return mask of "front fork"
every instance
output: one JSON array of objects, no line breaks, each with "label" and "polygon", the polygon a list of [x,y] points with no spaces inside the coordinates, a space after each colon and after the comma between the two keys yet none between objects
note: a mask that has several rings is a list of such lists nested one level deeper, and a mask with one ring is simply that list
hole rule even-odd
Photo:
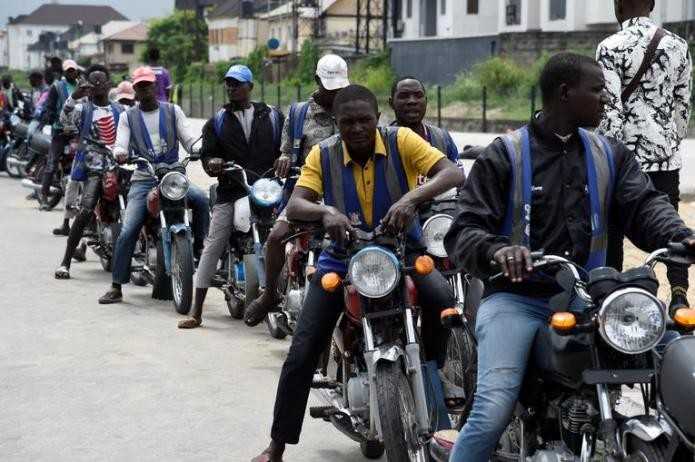
[{"label": "front fork", "polygon": [[265,263],[264,247],[261,241],[257,223],[254,220],[251,225],[252,236],[254,244],[254,251],[256,267],[256,272],[258,276],[259,286],[261,288],[265,288],[266,284]]},{"label": "front fork", "polygon": [[160,209],[161,239],[162,239],[163,247],[165,269],[167,274],[171,274],[172,235],[185,231],[189,239],[189,244],[191,241],[191,234],[188,214],[185,207],[183,209],[183,226],[180,224],[174,224],[170,226],[167,223],[164,211]]},{"label": "front fork", "polygon": [[[403,315],[406,331],[406,340],[404,366],[414,399],[417,422],[417,434],[426,436],[430,431],[430,427],[423,373],[420,357],[420,349],[415,330],[411,308],[406,308]],[[378,409],[376,386],[376,367],[380,361],[398,361],[400,356],[394,357],[387,352],[376,348],[374,342],[374,335],[369,318],[362,317],[362,325],[366,350],[364,354],[370,379],[370,405],[372,412],[370,412],[372,435],[382,434],[381,424]]]}]

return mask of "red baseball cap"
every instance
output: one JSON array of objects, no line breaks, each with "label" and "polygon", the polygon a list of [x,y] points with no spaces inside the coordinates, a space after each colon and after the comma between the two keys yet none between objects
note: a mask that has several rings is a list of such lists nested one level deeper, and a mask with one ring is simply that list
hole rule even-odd
[{"label": "red baseball cap", "polygon": [[153,70],[148,66],[144,66],[138,68],[133,71],[132,76],[132,84],[135,85],[141,82],[149,82],[153,83],[156,82],[156,76]]}]

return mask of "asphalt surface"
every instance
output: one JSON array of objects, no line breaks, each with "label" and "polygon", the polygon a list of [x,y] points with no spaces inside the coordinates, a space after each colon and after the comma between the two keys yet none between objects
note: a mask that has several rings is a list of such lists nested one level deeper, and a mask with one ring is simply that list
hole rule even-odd
[{"label": "asphalt surface", "polygon": [[[72,281],[56,281],[52,275],[64,252],[65,238],[55,238],[49,231],[62,220],[62,211],[38,212],[35,202],[25,201],[26,192],[17,181],[0,174],[0,412],[0,460],[5,461],[194,461],[248,461],[267,445],[277,381],[290,342],[271,339],[264,325],[251,329],[230,318],[220,292],[210,291],[202,328],[184,332],[175,326],[180,319],[170,303],[151,300],[149,288],[124,286],[124,304],[99,305],[96,299],[108,289],[111,276],[103,271],[94,253],[88,252],[88,262],[72,264]],[[306,417],[301,444],[288,449],[285,460],[308,462],[342,462],[363,460],[358,446],[328,424]]]}]

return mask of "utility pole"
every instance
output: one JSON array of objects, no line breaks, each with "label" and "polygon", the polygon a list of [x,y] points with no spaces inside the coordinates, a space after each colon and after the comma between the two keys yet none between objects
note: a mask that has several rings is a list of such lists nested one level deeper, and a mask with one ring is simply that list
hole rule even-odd
[{"label": "utility pole", "polygon": [[371,28],[371,0],[366,0],[366,5],[367,9],[366,16],[366,35],[365,54],[369,54],[370,50]]},{"label": "utility pole", "polygon": [[383,50],[387,50],[388,30],[388,0],[383,0],[382,9],[382,46]]},{"label": "utility pole", "polygon": [[361,0],[356,0],[356,7],[357,10],[356,15],[356,23],[355,46],[355,53],[358,54],[360,53],[360,39],[361,17]]},{"label": "utility pole", "polygon": [[298,46],[299,38],[299,19],[298,15],[299,13],[298,9],[297,0],[292,0],[292,7],[293,41],[293,50],[295,54],[299,52]]}]

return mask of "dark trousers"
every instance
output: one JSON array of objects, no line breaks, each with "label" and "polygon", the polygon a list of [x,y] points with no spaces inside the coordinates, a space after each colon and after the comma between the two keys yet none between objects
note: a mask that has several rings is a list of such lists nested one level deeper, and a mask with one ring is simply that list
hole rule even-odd
[{"label": "dark trousers", "polygon": [[[344,307],[343,292],[339,290],[334,293],[329,293],[323,290],[320,284],[322,274],[317,273],[311,281],[287,358],[283,366],[278,386],[271,435],[273,440],[280,443],[297,444],[299,440],[311,384],[320,356],[330,341],[334,327]],[[440,321],[441,310],[455,305],[455,301],[451,287],[443,276],[437,270],[429,275],[412,277],[418,290],[418,298],[422,307],[423,342],[426,360],[437,360],[439,367],[443,365],[445,357],[449,331],[443,327]]]},{"label": "dark trousers", "polygon": [[90,175],[85,184],[78,213],[71,227],[66,246],[64,257],[62,262],[62,266],[70,267],[72,257],[83,235],[85,229],[92,219],[98,201],[101,195],[102,185],[102,176]]},{"label": "dark trousers", "polygon": [[42,180],[42,187],[41,192],[44,197],[48,196],[55,172],[56,172],[60,159],[64,154],[65,146],[69,143],[70,137],[61,133],[53,135],[46,162],[46,166],[44,172],[44,176]]},{"label": "dark trousers", "polygon": [[[680,170],[670,171],[647,172],[655,188],[659,191],[667,195],[670,202],[677,211],[679,207],[680,195],[679,185],[680,181]],[[623,262],[623,247],[624,233],[620,225],[614,223],[609,228],[609,242],[607,259],[608,265],[614,267],[619,270],[622,270]],[[671,287],[683,287],[687,292],[688,286],[688,267],[677,265],[667,265],[667,276]]]}]

